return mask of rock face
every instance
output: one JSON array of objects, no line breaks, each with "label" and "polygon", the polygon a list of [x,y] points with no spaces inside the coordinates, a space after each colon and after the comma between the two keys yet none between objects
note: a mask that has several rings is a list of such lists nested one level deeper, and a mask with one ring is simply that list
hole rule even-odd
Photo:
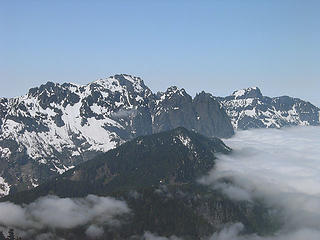
[{"label": "rock face", "polygon": [[194,99],[186,93],[184,89],[179,90],[177,87],[171,87],[164,93],[158,93],[154,110],[153,119],[153,133],[169,130],[180,126],[194,130],[206,136],[231,137],[234,133],[232,126],[227,115],[220,104],[214,98],[211,94],[203,92],[197,95]]},{"label": "rock face", "polygon": [[288,96],[275,97],[271,98],[266,96],[263,96],[259,88],[255,87],[235,91],[232,95],[225,97],[220,97],[216,98],[224,107],[231,120],[232,124],[235,129],[242,129],[244,130],[252,128],[277,128],[289,126],[310,125],[314,126],[320,124],[319,115],[320,109],[310,103],[297,98],[288,97]]},{"label": "rock face", "polygon": [[175,128],[181,126],[208,136],[229,137],[234,133],[231,123],[221,104],[208,94],[202,93],[193,99],[184,90],[172,87],[163,93],[153,94],[140,78],[128,75],[120,74],[105,79],[101,79],[83,86],[69,83],[57,84],[50,82],[32,89],[24,96],[10,99],[0,98],[0,196],[8,193],[10,188],[12,192],[31,188],[45,181],[50,177],[64,172],[80,163],[88,160],[100,153],[116,147],[122,143],[135,137],[154,133]]}]

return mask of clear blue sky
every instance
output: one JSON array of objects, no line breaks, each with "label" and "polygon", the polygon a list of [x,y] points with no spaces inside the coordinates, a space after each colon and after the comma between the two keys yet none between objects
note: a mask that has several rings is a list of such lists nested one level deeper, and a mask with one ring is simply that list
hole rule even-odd
[{"label": "clear blue sky", "polygon": [[31,87],[39,85],[49,80],[55,82],[73,82],[83,84],[93,81],[98,78],[119,73],[128,73],[142,77],[147,85],[154,91],[163,90],[172,85],[183,87],[192,95],[202,90],[221,96],[230,94],[235,89],[253,86],[259,86],[265,95],[277,96],[286,94],[306,99],[320,106],[320,0],[219,0],[201,1],[175,0],[147,1],[132,0],[104,1],[57,0],[53,1],[18,1],[0,1],[0,77],[1,81],[0,96],[10,97],[23,94]]}]

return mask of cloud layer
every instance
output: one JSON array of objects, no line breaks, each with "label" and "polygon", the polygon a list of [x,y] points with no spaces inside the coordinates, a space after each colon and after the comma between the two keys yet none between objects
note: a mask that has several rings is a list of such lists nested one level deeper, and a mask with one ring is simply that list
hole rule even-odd
[{"label": "cloud layer", "polygon": [[[22,206],[8,202],[0,203],[0,225],[20,230],[21,233],[25,235],[32,235],[37,233],[44,229],[71,229],[75,227],[89,225],[89,226],[86,232],[88,236],[97,237],[103,234],[103,228],[100,226],[109,225],[117,225],[120,223],[116,220],[116,216],[127,213],[130,211],[126,203],[107,197],[100,197],[93,195],[89,195],[85,198],[77,198],[73,199],[69,198],[61,198],[54,196],[49,196],[41,198],[31,204]],[[43,239],[50,239],[48,234],[43,234]]]},{"label": "cloud layer", "polygon": [[[209,175],[200,180],[202,183],[209,184],[220,189],[231,198],[235,200],[247,200],[251,201],[256,198],[263,199],[271,206],[282,210],[285,224],[279,235],[271,238],[260,238],[256,236],[247,236],[241,239],[320,239],[320,127],[298,127],[285,129],[266,129],[243,131],[237,132],[236,136],[231,139],[225,140],[226,144],[234,149],[232,155],[220,155],[215,168],[211,171]],[[224,240],[233,239],[239,233],[241,226],[239,224],[224,230],[219,234],[214,235],[211,240]],[[229,178],[234,181],[231,185],[220,180],[224,178]]]}]

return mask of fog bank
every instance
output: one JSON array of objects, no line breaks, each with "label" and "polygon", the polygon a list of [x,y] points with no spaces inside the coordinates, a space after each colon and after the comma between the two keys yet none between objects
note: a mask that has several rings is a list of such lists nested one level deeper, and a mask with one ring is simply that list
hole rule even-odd
[{"label": "fog bank", "polygon": [[[30,204],[21,206],[8,202],[0,203],[0,226],[5,226],[8,228],[14,228],[20,235],[28,237],[35,236],[40,239],[51,239],[52,232],[56,229],[70,229],[81,226],[88,226],[86,234],[91,237],[97,237],[103,235],[103,230],[102,226],[109,225],[118,225],[121,223],[115,218],[119,215],[127,213],[130,211],[126,203],[109,197],[100,197],[93,195],[89,195],[85,198],[61,198],[54,196],[49,196],[43,197]],[[42,231],[50,228],[50,233],[42,233]]]},{"label": "fog bank", "polygon": [[[284,220],[284,226],[280,233],[276,236],[268,238],[261,238],[257,236],[252,236],[238,237],[235,239],[275,239],[279,240],[286,239],[320,239],[320,127],[294,127],[296,128],[278,129],[263,129],[243,131],[238,131],[234,137],[230,139],[225,139],[224,142],[234,150],[232,154],[228,155],[219,155],[215,168],[211,171],[209,175],[201,179],[200,182],[211,185],[214,188],[220,189],[228,196],[236,201],[246,200],[251,201],[258,198],[263,199],[269,206],[281,209]],[[225,240],[234,239],[241,230],[243,224],[237,223],[212,236],[211,240]],[[233,179],[233,183],[226,183],[221,180],[225,178]]]}]

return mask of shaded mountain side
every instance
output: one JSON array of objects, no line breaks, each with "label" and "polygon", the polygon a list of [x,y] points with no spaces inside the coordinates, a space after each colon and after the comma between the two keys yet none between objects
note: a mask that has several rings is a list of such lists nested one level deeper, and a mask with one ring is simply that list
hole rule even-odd
[{"label": "shaded mountain side", "polygon": [[157,186],[160,184],[180,184],[193,182],[199,177],[205,174],[214,167],[215,153],[228,153],[232,150],[224,144],[219,138],[209,138],[181,127],[176,129],[155,134],[136,138],[123,144],[118,147],[98,156],[93,159],[81,164],[50,181],[39,186],[32,190],[14,194],[8,198],[13,199],[21,197],[23,201],[27,200],[32,201],[41,196],[53,193],[63,197],[72,196],[72,197],[83,196],[89,193],[99,194],[101,193],[108,194],[115,191],[126,190],[130,190],[143,187]]},{"label": "shaded mountain side", "polygon": [[184,89],[179,89],[176,87],[170,87],[166,92],[156,94],[156,104],[153,111],[153,115],[152,119],[153,123],[152,127],[153,129],[153,133],[169,130],[178,127],[184,127],[190,130],[194,130],[201,134],[210,137],[214,136],[226,138],[231,137],[234,133],[233,128],[229,119],[221,104],[209,93],[202,92],[196,95],[194,99],[186,93]]},{"label": "shaded mountain side", "polygon": [[[105,227],[104,235],[100,239],[141,239],[142,235],[147,231],[153,232],[163,236],[175,235],[189,239],[197,239],[207,236],[220,229],[225,223],[241,221],[245,226],[247,232],[255,232],[263,235],[273,232],[279,227],[279,221],[275,220],[277,216],[260,202],[232,201],[218,191],[213,191],[209,187],[198,184],[197,179],[205,174],[214,166],[216,153],[228,154],[231,150],[219,138],[208,138],[183,128],[178,128],[173,130],[134,139],[116,148],[98,156],[94,159],[81,164],[54,179],[31,190],[14,194],[1,199],[3,202],[8,200],[18,203],[29,203],[42,196],[53,194],[63,197],[82,197],[92,194],[103,196],[110,196],[126,201],[132,213],[121,217],[121,227]],[[86,239],[84,232],[86,227],[64,231],[58,229],[55,233],[59,236],[68,239]]]}]

